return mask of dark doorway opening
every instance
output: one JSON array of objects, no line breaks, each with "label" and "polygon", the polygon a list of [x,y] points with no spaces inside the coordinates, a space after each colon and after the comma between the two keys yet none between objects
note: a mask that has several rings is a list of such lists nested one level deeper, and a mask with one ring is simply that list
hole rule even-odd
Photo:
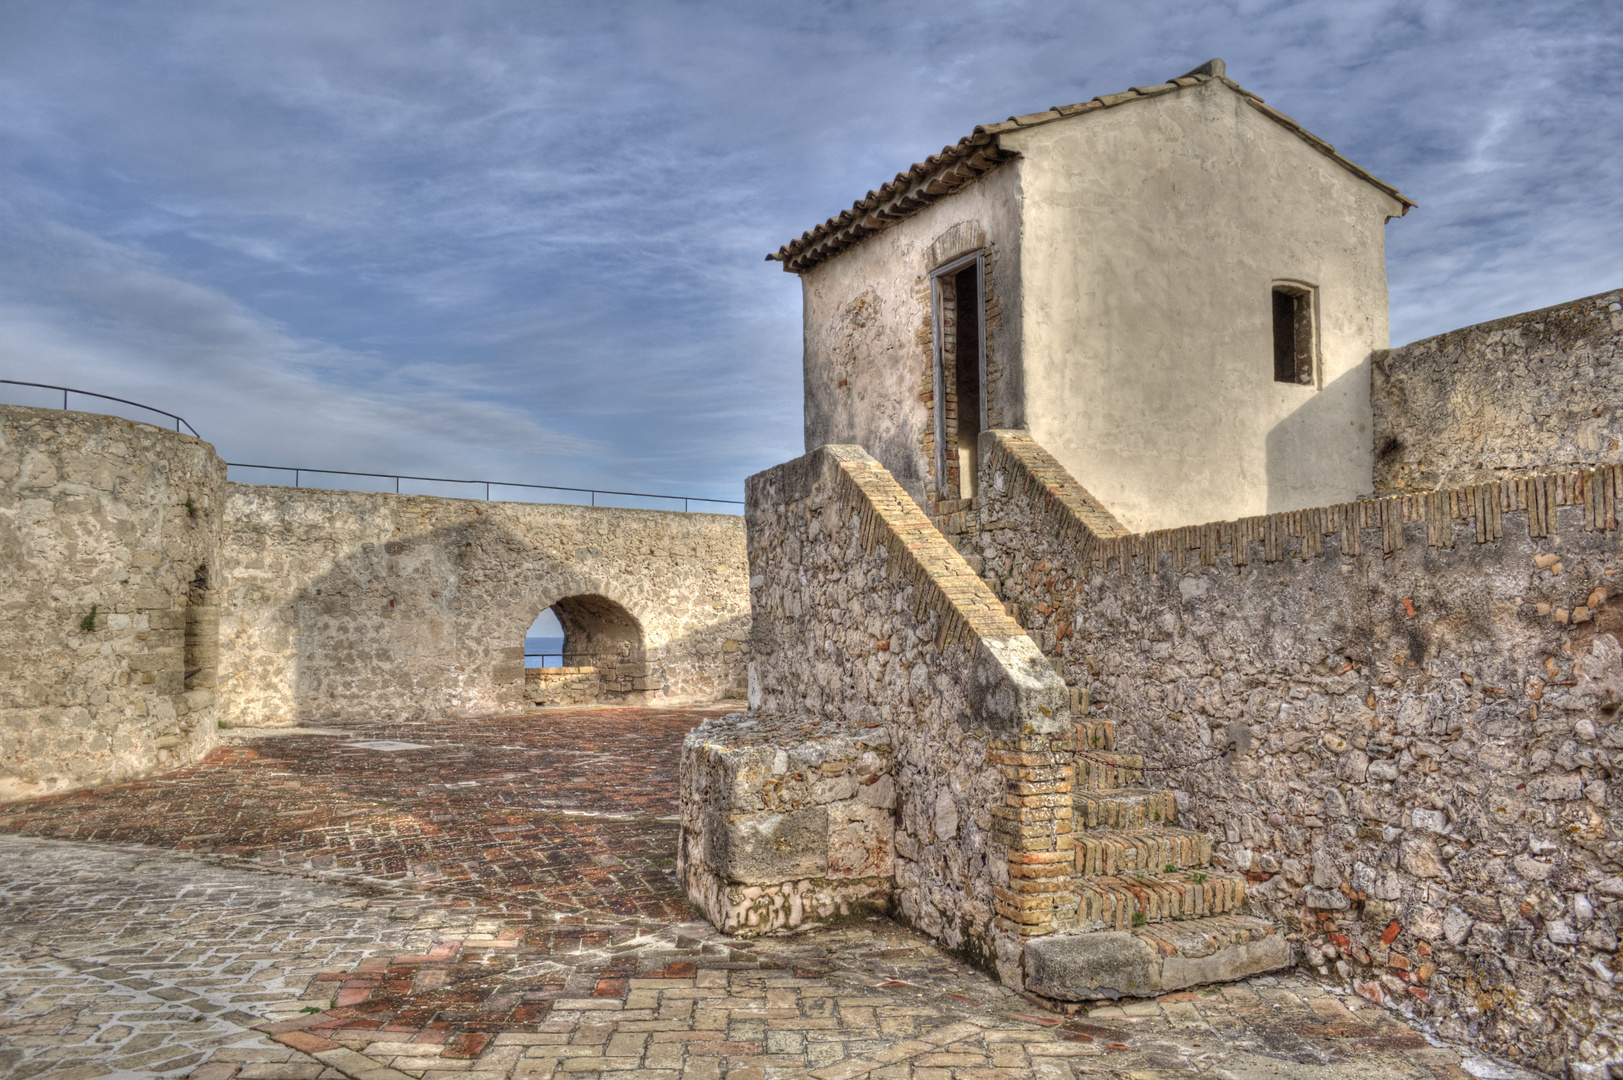
[{"label": "dark doorway opening", "polygon": [[942,499],[973,499],[978,469],[978,437],[985,423],[986,372],[984,358],[984,257],[978,252],[953,261],[932,272],[932,326],[934,338],[934,456],[936,497]]},{"label": "dark doorway opening", "polygon": [[978,259],[954,275],[955,326],[954,341],[955,363],[956,443],[959,460],[959,498],[973,498],[978,480],[978,437],[981,431],[983,366],[982,359],[982,332],[981,267]]}]

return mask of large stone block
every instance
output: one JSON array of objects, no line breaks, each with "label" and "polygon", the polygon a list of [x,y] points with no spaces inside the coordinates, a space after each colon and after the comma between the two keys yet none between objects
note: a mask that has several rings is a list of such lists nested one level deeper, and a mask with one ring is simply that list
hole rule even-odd
[{"label": "large stone block", "polygon": [[1149,944],[1130,932],[1103,931],[1077,935],[1057,935],[1036,939],[1025,946],[1026,988],[1044,996],[1061,1000],[1154,996],[1162,990],[1160,957]]},{"label": "large stone block", "polygon": [[1236,944],[1212,951],[1209,955],[1192,957],[1181,954],[1165,958],[1162,965],[1161,982],[1163,991],[1171,991],[1202,984],[1234,981],[1248,976],[1288,966],[1292,963],[1291,945],[1282,935],[1272,934],[1258,940]]},{"label": "large stone block", "polygon": [[789,880],[828,876],[829,821],[827,811],[819,807],[785,813],[763,812],[733,816],[724,820],[718,815],[711,815],[707,829],[707,860],[713,869],[727,881],[743,884],[773,884]]},{"label": "large stone block", "polygon": [[1069,1001],[1151,996],[1196,985],[1229,982],[1291,965],[1291,944],[1263,920],[1232,916],[1154,923],[1136,931],[1108,931],[1043,937],[1029,942],[1025,951],[1026,989],[1046,997]]}]

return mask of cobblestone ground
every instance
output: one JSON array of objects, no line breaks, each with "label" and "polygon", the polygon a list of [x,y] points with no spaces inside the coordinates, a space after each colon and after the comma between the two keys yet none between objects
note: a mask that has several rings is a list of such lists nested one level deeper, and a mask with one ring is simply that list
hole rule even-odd
[{"label": "cobblestone ground", "polygon": [[[1380,1008],[1291,975],[1061,1017],[1042,1011],[888,920],[872,919],[749,942],[724,937],[697,919],[674,885],[675,773],[681,737],[704,712],[594,708],[526,717],[411,724],[365,724],[234,742],[195,767],[150,780],[0,808],[0,943],[0,1077],[358,1078],[639,1077],[763,1080],[768,1077],[991,1077],[1452,1078],[1530,1075],[1438,1045]],[[378,739],[423,743],[428,749],[387,751],[344,745]]]}]

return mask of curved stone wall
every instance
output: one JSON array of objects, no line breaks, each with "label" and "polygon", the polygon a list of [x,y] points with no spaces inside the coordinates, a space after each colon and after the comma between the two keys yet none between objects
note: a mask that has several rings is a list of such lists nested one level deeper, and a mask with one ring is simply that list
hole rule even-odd
[{"label": "curved stone wall", "polygon": [[194,437],[111,416],[9,406],[0,408],[0,800],[18,799],[149,774],[199,759],[217,738],[214,636],[225,465],[208,444]]},{"label": "curved stone wall", "polygon": [[[749,610],[743,519],[735,516],[445,499],[227,483],[224,461],[202,440],[111,416],[0,405],[0,801],[22,799],[154,773],[194,762],[214,746],[219,725],[276,725],[359,716],[415,717],[529,710],[539,698],[526,685],[523,636],[540,611],[560,603],[593,660],[591,697],[612,701],[706,702],[744,694]],[[578,677],[569,697],[587,696]]]}]

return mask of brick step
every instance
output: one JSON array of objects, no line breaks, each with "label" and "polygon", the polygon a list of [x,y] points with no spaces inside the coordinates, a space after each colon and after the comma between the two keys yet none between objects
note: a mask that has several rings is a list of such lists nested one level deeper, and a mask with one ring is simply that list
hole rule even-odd
[{"label": "brick step", "polygon": [[1173,792],[1140,787],[1073,789],[1074,826],[1079,829],[1113,828],[1118,829],[1135,829],[1155,825],[1171,824],[1176,818],[1176,804]]},{"label": "brick step", "polygon": [[1089,750],[1077,752],[1075,758],[1075,789],[1102,789],[1128,787],[1143,784],[1143,756],[1135,754],[1124,754],[1111,751]]},{"label": "brick step", "polygon": [[1245,902],[1244,877],[1219,872],[1181,871],[1173,874],[1139,874],[1077,878],[1076,884],[1080,902],[1078,924],[1080,929],[1112,929],[1126,931],[1144,923],[1227,914],[1239,910]]},{"label": "brick step", "polygon": [[1140,927],[1135,930],[1053,935],[1035,939],[1025,947],[1026,989],[1048,998],[1070,1001],[1154,996],[1196,985],[1233,981],[1290,965],[1292,958],[1290,943],[1269,922],[1247,916],[1230,914]]},{"label": "brick step", "polygon": [[1076,749],[1087,751],[1112,751],[1116,749],[1116,736],[1114,721],[1076,721],[1074,725],[1076,732]]},{"label": "brick step", "polygon": [[1209,866],[1214,842],[1208,835],[1186,829],[1158,826],[1131,830],[1093,829],[1076,835],[1076,871],[1084,875],[1107,876],[1136,873],[1158,873]]}]

